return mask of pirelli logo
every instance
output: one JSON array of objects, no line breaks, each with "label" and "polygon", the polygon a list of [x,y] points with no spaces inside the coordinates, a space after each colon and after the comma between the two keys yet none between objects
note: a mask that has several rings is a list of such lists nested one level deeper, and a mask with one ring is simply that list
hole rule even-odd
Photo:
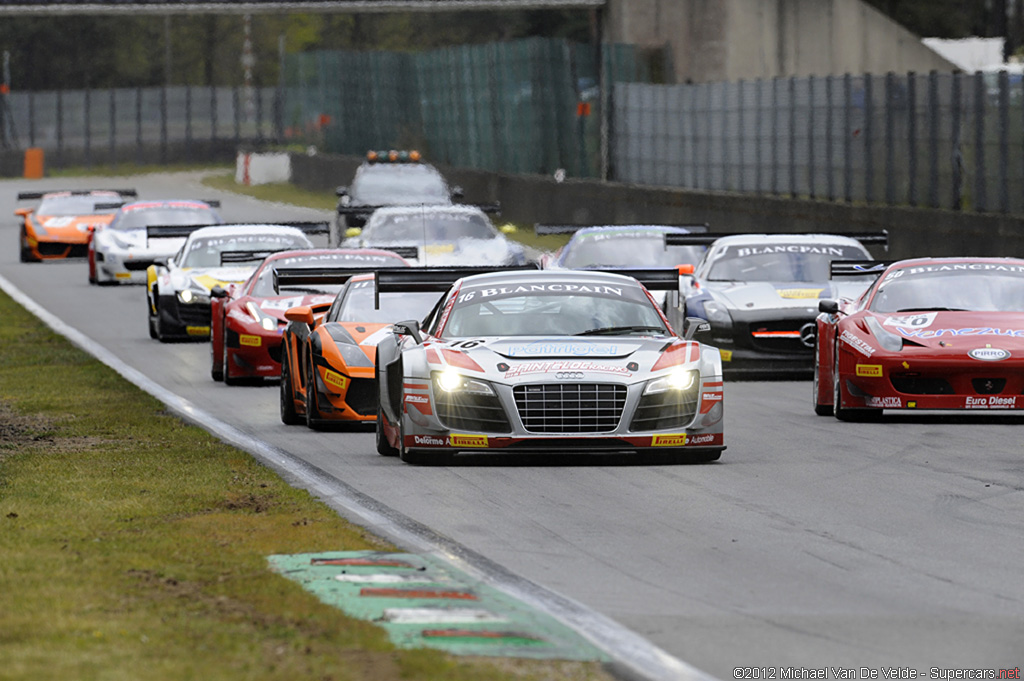
[{"label": "pirelli logo", "polygon": [[324,380],[326,385],[341,390],[346,390],[350,382],[350,379],[343,375],[333,371],[326,371]]},{"label": "pirelli logo", "polygon": [[856,375],[866,377],[881,377],[883,374],[882,365],[864,365],[858,364],[856,367]]},{"label": "pirelli logo", "polygon": [[129,272],[116,272],[114,276],[118,279],[130,279],[131,277],[131,273]]},{"label": "pirelli logo", "polygon": [[241,346],[258,347],[261,345],[261,339],[259,336],[242,334],[239,337],[239,342]]},{"label": "pirelli logo", "polygon": [[451,434],[450,439],[451,447],[480,448],[484,448],[488,447],[488,437],[484,435]]},{"label": "pirelli logo", "polygon": [[191,336],[204,336],[209,335],[210,331],[210,326],[187,326],[186,329],[186,333]]},{"label": "pirelli logo", "polygon": [[652,436],[651,446],[657,447],[662,446],[682,446],[686,445],[688,437],[684,432],[680,434],[672,434],[656,435]]}]

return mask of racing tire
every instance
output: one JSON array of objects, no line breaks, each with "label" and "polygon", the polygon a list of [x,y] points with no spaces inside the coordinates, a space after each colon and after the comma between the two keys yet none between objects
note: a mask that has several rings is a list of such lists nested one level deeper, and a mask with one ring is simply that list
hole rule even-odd
[{"label": "racing tire", "polygon": [[315,377],[312,354],[310,353],[307,363],[306,372],[307,376],[306,383],[306,391],[305,420],[307,427],[313,430],[322,430],[324,423],[313,415],[318,414]]},{"label": "racing tire", "polygon": [[823,404],[819,402],[820,389],[819,366],[818,355],[816,351],[812,388],[812,401],[814,405],[814,411],[817,416],[829,416],[833,415],[833,405]]},{"label": "racing tire", "polygon": [[283,423],[287,425],[299,425],[303,423],[303,418],[295,411],[294,395],[290,373],[288,369],[288,359],[286,353],[282,358],[281,376],[280,383],[280,416]]},{"label": "racing tire", "polygon": [[[152,304],[147,301],[147,309],[149,332],[150,338],[162,341],[159,325],[159,308],[156,307],[156,302],[157,298],[154,295]],[[156,308],[156,311],[154,315],[153,309]]]},{"label": "racing tire", "polygon": [[24,225],[21,229],[19,237],[19,258],[20,262],[34,262],[35,260],[32,254],[30,247],[28,246],[27,235]]},{"label": "racing tire", "polygon": [[97,284],[96,269],[95,261],[94,256],[91,251],[88,258],[88,283],[93,285]]},{"label": "racing tire", "polygon": [[224,366],[222,363],[220,369],[217,368],[216,359],[216,348],[211,341],[211,376],[214,381],[219,382],[224,381]]},{"label": "racing tire", "polygon": [[375,432],[376,448],[379,455],[392,457],[399,455],[399,450],[390,445],[384,433],[384,417],[382,412],[382,408],[378,398],[376,428]]},{"label": "racing tire", "polygon": [[838,345],[837,345],[834,357],[833,382],[833,414],[838,420],[848,422],[856,422],[875,421],[880,419],[883,412],[879,409],[851,408],[845,408],[841,406],[841,381],[838,364],[839,360]]},{"label": "racing tire", "polygon": [[225,338],[222,344],[223,349],[222,360],[222,374],[224,385],[232,386],[239,385],[242,379],[230,376],[229,351]]}]

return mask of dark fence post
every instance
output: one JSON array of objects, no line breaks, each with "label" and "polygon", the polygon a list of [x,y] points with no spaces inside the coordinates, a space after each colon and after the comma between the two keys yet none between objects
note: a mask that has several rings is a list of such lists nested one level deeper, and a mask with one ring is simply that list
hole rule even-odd
[{"label": "dark fence post", "polygon": [[852,74],[846,73],[843,78],[844,96],[844,132],[843,136],[844,152],[844,198],[846,203],[852,203],[852,129],[851,114],[853,106],[852,101]]},{"label": "dark fence post", "polygon": [[975,188],[974,207],[975,211],[982,212],[987,211],[987,199],[986,170],[984,149],[985,141],[984,137],[985,109],[985,88],[983,74],[979,71],[974,74],[973,80],[975,137]]},{"label": "dark fence post", "polygon": [[84,147],[84,160],[87,168],[91,168],[92,164],[91,145],[91,90],[87,87],[84,92],[84,106],[83,110],[84,126],[84,137],[83,141]]},{"label": "dark fence post", "polygon": [[815,85],[816,77],[811,74],[808,78],[808,123],[807,127],[808,141],[807,156],[808,154],[808,165],[807,172],[809,196],[812,200],[816,198],[815,157],[815,146],[814,142],[815,128]]},{"label": "dark fence post", "polygon": [[895,179],[894,175],[895,167],[894,133],[895,95],[895,73],[890,71],[886,73],[884,85],[885,113],[885,169],[885,198],[887,205],[895,205]]},{"label": "dark fence post", "polygon": [[109,111],[110,120],[109,125],[110,129],[109,138],[109,162],[111,166],[116,166],[116,89],[110,88]]},{"label": "dark fence post", "polygon": [[29,143],[30,147],[36,147],[35,132],[35,100],[33,91],[29,91],[28,96],[29,131]]},{"label": "dark fence post", "polygon": [[236,148],[240,144],[241,132],[241,127],[240,100],[238,87],[237,85],[232,88],[234,123],[234,140]]},{"label": "dark fence post", "polygon": [[167,87],[165,84],[160,87],[160,163],[165,166],[168,162],[168,122],[167,99]]},{"label": "dark fence post", "polygon": [[211,142],[215,142],[217,140],[218,128],[218,120],[217,99],[216,88],[211,85],[210,88],[211,136]]},{"label": "dark fence post", "polygon": [[57,118],[56,122],[57,144],[57,166],[63,169],[64,165],[63,123],[63,100],[62,91],[57,90]]},{"label": "dark fence post", "polygon": [[763,80],[759,78],[755,82],[755,103],[754,110],[755,132],[755,157],[754,161],[755,171],[755,184],[756,192],[760,194],[764,192],[762,177],[762,147],[763,143],[762,108],[762,98]]},{"label": "dark fence post", "polygon": [[143,91],[139,86],[136,90],[136,162],[139,166],[143,164],[143,131],[142,133],[143,117],[142,115]]},{"label": "dark fence post", "polygon": [[779,168],[778,149],[779,145],[778,141],[779,125],[778,117],[779,103],[778,91],[781,78],[777,76],[772,80],[772,124],[771,128],[772,170],[772,193],[778,196],[779,190],[778,180]]},{"label": "dark fence post", "polygon": [[789,195],[794,198],[797,196],[796,177],[796,138],[797,134],[796,105],[796,78],[791,76],[788,83],[789,99],[789,151],[788,155],[789,169]]},{"label": "dark fence post", "polygon": [[190,162],[192,158],[192,92],[190,84],[185,84],[185,146],[184,153],[186,162]]},{"label": "dark fence post", "polygon": [[999,117],[998,122],[999,132],[999,166],[998,170],[999,184],[999,192],[998,203],[1000,212],[1005,213],[1010,212],[1009,199],[1009,181],[1008,176],[1009,154],[1009,134],[1008,130],[1009,104],[1009,80],[1008,73],[1004,70],[999,72],[998,80],[999,86]]},{"label": "dark fence post", "polygon": [[265,140],[263,129],[263,89],[258,87],[255,89],[256,119],[256,140],[261,146]]},{"label": "dark fence post", "polygon": [[906,106],[908,125],[908,132],[907,136],[909,141],[908,156],[908,202],[911,207],[916,207],[918,203],[917,190],[918,148],[916,110],[917,112],[916,101],[917,96],[916,89],[916,76],[915,72],[908,72],[907,77],[907,90]]},{"label": "dark fence post", "polygon": [[928,89],[929,133],[929,194],[928,205],[933,208],[939,208],[939,125],[940,120],[939,109],[938,82],[939,75],[935,69],[929,72]]},{"label": "dark fence post", "polygon": [[951,108],[952,174],[952,209],[957,210],[962,210],[962,180],[963,160],[961,146],[961,118],[962,98],[961,89],[962,85],[960,72],[954,72],[953,77],[951,99]]},{"label": "dark fence post", "polygon": [[827,200],[832,202],[836,200],[834,178],[834,152],[833,148],[834,136],[834,113],[833,104],[834,76],[828,75],[825,81],[825,94],[826,130],[825,134],[826,178],[826,186]]},{"label": "dark fence post", "polygon": [[873,80],[871,74],[864,74],[864,116],[865,120],[864,129],[865,155],[865,200],[870,206],[874,201],[874,181],[873,136],[874,132],[873,119],[874,112],[873,99]]}]

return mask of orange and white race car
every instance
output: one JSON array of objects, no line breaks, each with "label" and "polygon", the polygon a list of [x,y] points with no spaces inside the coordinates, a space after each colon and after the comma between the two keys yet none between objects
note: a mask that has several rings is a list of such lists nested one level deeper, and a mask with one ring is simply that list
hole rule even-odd
[{"label": "orange and white race car", "polygon": [[86,256],[92,229],[107,225],[124,201],[123,197],[136,196],[135,189],[118,190],[66,190],[39,192],[19,192],[18,201],[39,200],[39,205],[34,208],[27,207],[15,209],[15,214],[21,218],[19,237],[20,262],[28,262]]}]

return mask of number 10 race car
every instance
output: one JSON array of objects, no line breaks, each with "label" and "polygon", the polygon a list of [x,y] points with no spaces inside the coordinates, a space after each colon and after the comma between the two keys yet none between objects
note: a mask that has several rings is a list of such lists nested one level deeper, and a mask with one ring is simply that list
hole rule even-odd
[{"label": "number 10 race car", "polygon": [[[377,292],[447,290],[422,325],[414,321],[395,323],[394,332],[380,341],[377,351],[379,398],[377,451],[414,463],[442,463],[458,453],[558,454],[621,451],[671,454],[674,460],[709,461],[718,459],[724,449],[722,363],[717,349],[677,337],[643,282],[654,288],[679,288],[677,270],[630,270],[630,276],[600,271],[501,271],[464,276],[470,268],[430,269],[377,271]],[[690,336],[706,324],[698,319],[687,331]]]},{"label": "number 10 race car", "polygon": [[819,306],[817,345],[813,398],[816,414],[833,414],[841,420],[864,420],[881,416],[884,409],[917,410],[948,410],[955,409],[1016,410],[1024,408],[1024,260],[1007,258],[931,258],[899,261],[886,267],[877,263],[832,263],[833,276],[847,274],[858,277],[873,269],[881,274],[858,300],[821,300]]}]

